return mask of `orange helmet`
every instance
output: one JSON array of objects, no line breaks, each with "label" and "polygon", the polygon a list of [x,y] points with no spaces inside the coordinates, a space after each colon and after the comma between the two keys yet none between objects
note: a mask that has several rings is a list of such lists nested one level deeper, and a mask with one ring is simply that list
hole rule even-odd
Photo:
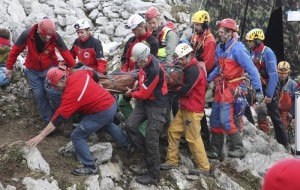
[{"label": "orange helmet", "polygon": [[176,26],[175,23],[172,22],[172,21],[168,21],[164,23],[164,26],[169,28],[174,31],[176,30]]},{"label": "orange helmet", "polygon": [[38,24],[38,31],[40,35],[44,37],[48,36],[52,36],[55,32],[55,24],[50,18],[46,17],[42,19]]},{"label": "orange helmet", "polygon": [[61,78],[65,75],[66,75],[66,71],[63,69],[58,67],[54,67],[50,69],[49,69],[46,76],[47,80],[48,81],[50,85],[55,86]]},{"label": "orange helmet", "polygon": [[237,27],[236,23],[233,19],[227,18],[225,19],[224,19],[219,23],[219,27],[222,27],[230,29],[234,31],[235,32],[237,31]]},{"label": "orange helmet", "polygon": [[280,73],[285,74],[290,72],[290,64],[286,61],[282,61],[278,63],[277,69],[278,73]]},{"label": "orange helmet", "polygon": [[155,18],[158,16],[160,16],[160,14],[159,10],[155,7],[150,7],[145,13],[145,18],[147,22],[149,20]]}]

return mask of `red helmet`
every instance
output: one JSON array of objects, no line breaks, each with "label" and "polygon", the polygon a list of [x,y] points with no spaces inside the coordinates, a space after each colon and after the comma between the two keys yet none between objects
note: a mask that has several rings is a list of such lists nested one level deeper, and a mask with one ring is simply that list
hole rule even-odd
[{"label": "red helmet", "polygon": [[61,78],[65,75],[66,75],[66,71],[63,69],[58,67],[54,67],[50,69],[49,69],[46,76],[47,80],[48,81],[50,85],[55,86]]},{"label": "red helmet", "polygon": [[145,18],[147,21],[151,19],[156,18],[158,16],[160,16],[160,14],[159,10],[155,7],[150,7],[145,13]]},{"label": "red helmet", "polygon": [[219,23],[219,27],[222,27],[230,29],[236,32],[237,31],[237,27],[236,23],[233,19],[227,18],[225,19],[224,19]]},{"label": "red helmet", "polygon": [[174,31],[176,30],[176,26],[175,23],[172,22],[172,21],[168,21],[164,23],[164,26],[169,28]]},{"label": "red helmet", "polygon": [[38,31],[43,37],[48,36],[52,36],[55,32],[55,23],[49,18],[43,18],[38,24]]}]

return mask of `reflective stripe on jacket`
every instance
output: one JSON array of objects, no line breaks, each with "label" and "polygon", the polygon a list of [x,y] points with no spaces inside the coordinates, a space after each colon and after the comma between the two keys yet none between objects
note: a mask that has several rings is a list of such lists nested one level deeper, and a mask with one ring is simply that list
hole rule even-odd
[{"label": "reflective stripe on jacket", "polygon": [[147,65],[144,68],[140,67],[139,70],[139,89],[140,90],[131,92],[132,97],[135,98],[143,100],[145,105],[147,105],[153,107],[166,107],[168,102],[167,99],[168,99],[166,95],[168,91],[166,78],[166,74],[164,70],[162,65],[159,62],[157,58],[152,55],[151,56],[151,57],[148,61]]},{"label": "reflective stripe on jacket", "polygon": [[157,57],[161,58],[165,58],[167,56],[166,49],[166,37],[169,31],[171,31],[171,29],[167,27],[163,27],[163,29],[161,31],[160,36],[158,40],[159,40],[159,47]]},{"label": "reflective stripe on jacket", "polygon": [[60,116],[66,119],[71,117],[74,112],[77,112],[84,115],[94,114],[108,109],[114,104],[115,100],[113,96],[109,92],[96,82],[93,79],[93,72],[90,70],[79,70],[68,76],[65,89],[64,90],[62,96],[61,104],[60,105],[52,117],[51,121],[59,126],[60,122]]}]

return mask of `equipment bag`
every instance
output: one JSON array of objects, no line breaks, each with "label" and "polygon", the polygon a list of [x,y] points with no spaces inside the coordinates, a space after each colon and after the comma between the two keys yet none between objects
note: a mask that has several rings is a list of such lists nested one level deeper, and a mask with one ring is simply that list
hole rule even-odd
[{"label": "equipment bag", "polygon": [[240,116],[244,115],[244,114],[246,107],[248,104],[246,97],[247,93],[247,88],[245,83],[241,83],[237,88],[235,93],[236,95],[236,99],[234,105],[234,113],[236,116]]}]

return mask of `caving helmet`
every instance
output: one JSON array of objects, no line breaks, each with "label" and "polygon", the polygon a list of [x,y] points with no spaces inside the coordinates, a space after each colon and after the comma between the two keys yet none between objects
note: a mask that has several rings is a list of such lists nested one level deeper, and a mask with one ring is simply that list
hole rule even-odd
[{"label": "caving helmet", "polygon": [[131,59],[135,61],[143,61],[147,59],[150,54],[150,47],[144,43],[140,43],[142,42],[138,43],[137,43],[133,46],[132,51],[132,55]]},{"label": "caving helmet", "polygon": [[237,32],[237,25],[236,23],[233,19],[227,18],[225,19],[224,19],[219,23],[219,27],[222,27],[230,29],[234,31],[235,32]]},{"label": "caving helmet", "polygon": [[286,61],[282,61],[278,63],[278,65],[277,69],[278,73],[280,73],[285,74],[290,72],[290,64]]},{"label": "caving helmet", "polygon": [[180,43],[175,49],[175,57],[177,58],[181,58],[187,55],[193,51],[193,49],[189,44],[185,43]]},{"label": "caving helmet", "polygon": [[39,34],[43,37],[47,37],[48,36],[50,37],[54,35],[55,31],[55,24],[50,18],[46,17],[44,17],[38,24],[38,30]]},{"label": "caving helmet", "polygon": [[125,26],[126,29],[130,29],[131,30],[136,28],[139,24],[144,23],[145,23],[145,19],[139,14],[133,14],[128,20],[126,25]]},{"label": "caving helmet", "polygon": [[54,68],[49,69],[46,76],[48,82],[51,86],[55,86],[61,78],[65,75],[66,75],[66,71],[64,69],[57,67],[52,67]]},{"label": "caving helmet", "polygon": [[210,17],[207,11],[201,10],[197,12],[193,15],[192,20],[192,22],[196,23],[200,23],[203,24],[205,22],[210,22]]},{"label": "caving helmet", "polygon": [[155,7],[150,7],[145,13],[145,18],[147,21],[157,17],[161,15],[160,14],[159,10]]},{"label": "caving helmet", "polygon": [[85,29],[89,29],[90,28],[90,24],[89,24],[88,20],[84,19],[80,19],[74,24],[74,28],[77,30]]},{"label": "caving helmet", "polygon": [[260,29],[256,28],[251,30],[246,34],[246,40],[252,41],[255,40],[259,40],[263,41],[265,38],[264,32]]},{"label": "caving helmet", "polygon": [[168,21],[164,23],[164,26],[169,28],[174,31],[176,31],[176,27],[175,23],[171,21]]}]

